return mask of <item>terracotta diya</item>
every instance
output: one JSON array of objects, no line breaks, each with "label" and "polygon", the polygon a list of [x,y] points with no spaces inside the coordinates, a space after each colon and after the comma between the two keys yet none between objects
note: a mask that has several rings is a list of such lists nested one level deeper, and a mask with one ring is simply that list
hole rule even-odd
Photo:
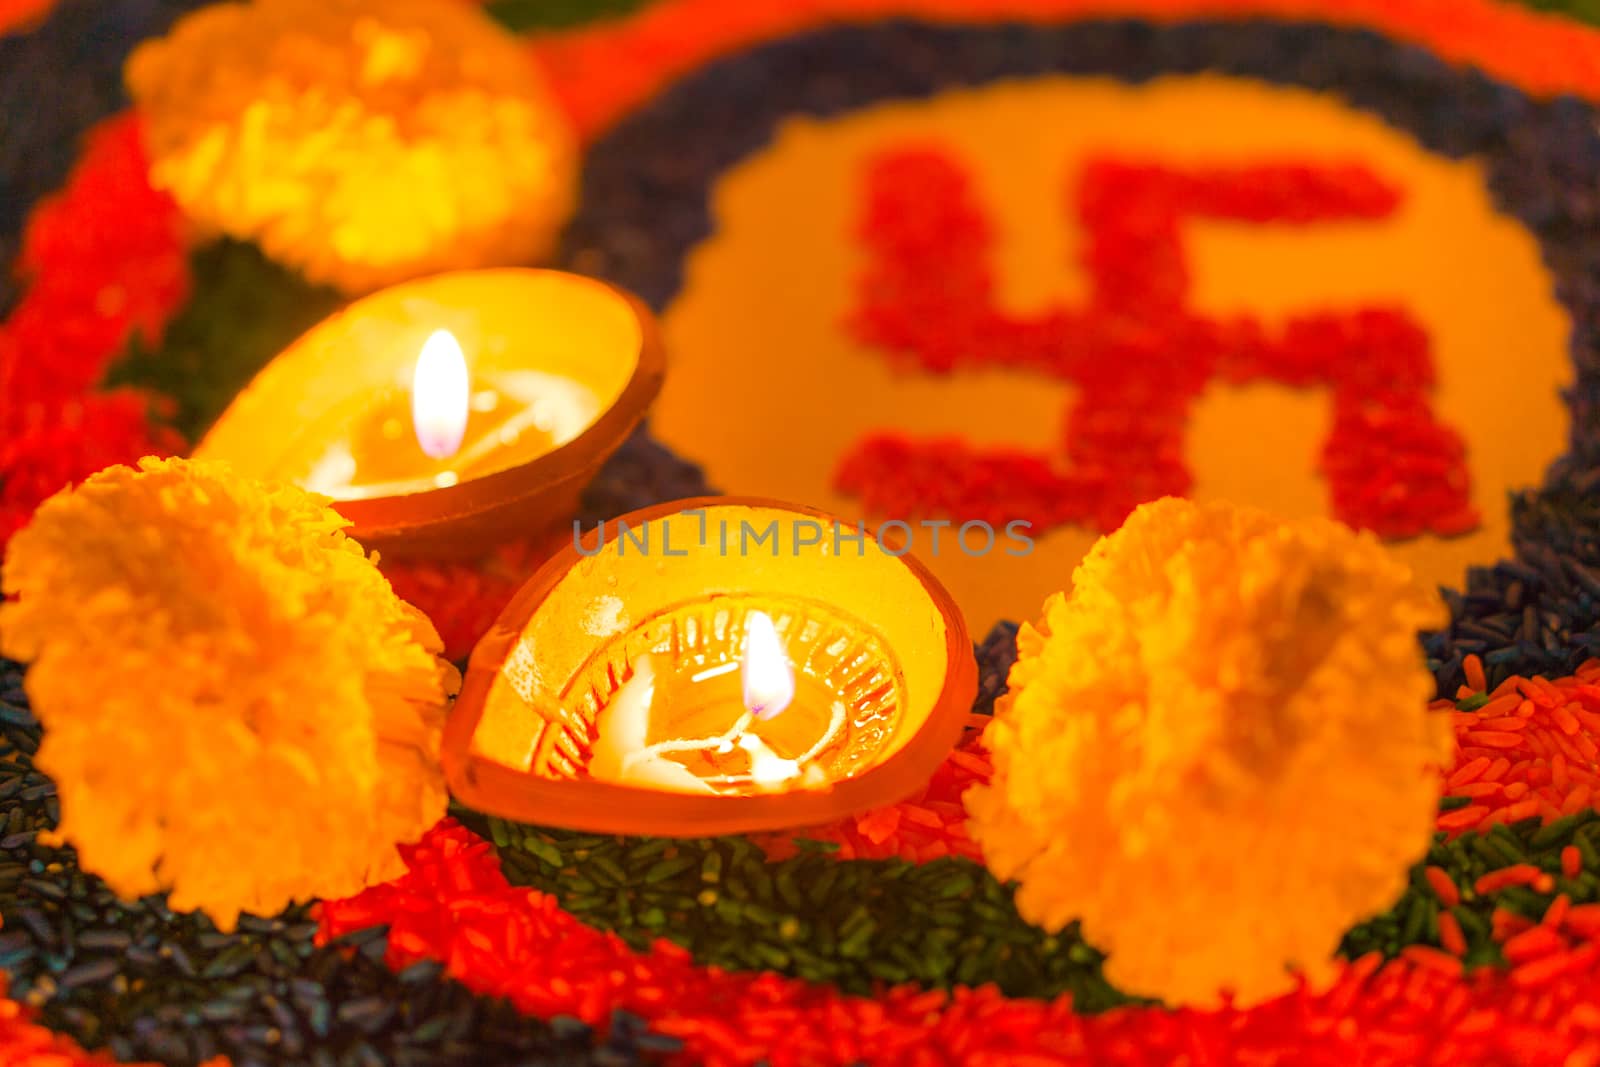
[{"label": "terracotta diya", "polygon": [[243,476],[293,482],[331,497],[361,543],[396,555],[471,555],[506,540],[547,531],[573,516],[581,488],[640,421],[662,385],[664,361],[653,317],[636,298],[595,280],[554,271],[506,269],[450,273],[404,284],[358,300],[315,327],[270,362],[232,403],[194,451],[197,457],[229,462]]},{"label": "terracotta diya", "polygon": [[916,559],[887,552],[856,526],[811,509],[761,499],[721,497],[679,501],[638,511],[590,532],[552,557],[517,595],[473,653],[463,689],[446,728],[443,757],[447,780],[458,799],[476,810],[522,821],[600,832],[697,836],[819,824],[900,799],[922,786],[959,737],[976,691],[976,663],[964,623],[943,588]]}]

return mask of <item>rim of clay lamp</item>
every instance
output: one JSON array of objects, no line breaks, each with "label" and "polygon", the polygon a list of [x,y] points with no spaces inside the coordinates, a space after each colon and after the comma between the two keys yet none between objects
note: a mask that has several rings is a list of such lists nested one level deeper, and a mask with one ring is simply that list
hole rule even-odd
[{"label": "rim of clay lamp", "polygon": [[[613,297],[630,313],[639,334],[628,377],[613,401],[574,438],[524,463],[441,487],[385,496],[331,501],[331,505],[351,523],[346,533],[364,546],[395,557],[461,557],[484,553],[501,543],[546,534],[574,516],[582,489],[643,420],[662,387],[666,371],[666,359],[655,315],[636,295],[600,279],[557,269],[508,267],[446,272],[415,279],[351,302],[311,328],[288,347],[294,348],[335,318],[353,313],[364,303],[412,286],[424,286],[443,278],[468,275],[508,275],[528,278],[553,277],[566,284],[581,283]],[[197,442],[193,454],[204,457],[213,438],[214,426]],[[246,396],[273,367],[269,362],[239,395]]]},{"label": "rim of clay lamp", "polygon": [[602,280],[568,272],[530,268],[501,268],[505,273],[554,274],[582,279],[619,297],[633,314],[641,335],[632,373],[615,400],[578,436],[529,462],[444,487],[414,493],[333,502],[333,507],[353,523],[347,533],[362,545],[399,558],[419,555],[458,556],[492,548],[507,541],[540,534],[573,517],[581,490],[643,420],[665,381],[666,359],[654,313],[634,294]]},{"label": "rim of clay lamp", "polygon": [[[519,590],[472,652],[464,680],[444,730],[441,755],[446,781],[453,795],[474,811],[522,822],[590,832],[688,837],[793,829],[829,823],[848,815],[898,802],[925,784],[960,739],[977,692],[977,666],[965,620],[951,597],[927,567],[908,553],[893,560],[911,571],[945,624],[945,672],[941,688],[920,728],[892,755],[855,776],[833,783],[830,788],[743,796],[709,796],[665,791],[581,778],[557,779],[517,770],[472,752],[472,741],[485,710],[490,689],[526,626],[558,583],[583,556],[570,541]],[[749,507],[781,510],[798,516],[839,521],[841,529],[860,529],[860,523],[842,521],[821,509],[768,498],[741,496],[710,496],[672,501],[634,511],[607,522],[626,521],[632,526],[699,507]],[[582,540],[592,549],[599,532],[591,529]]]}]

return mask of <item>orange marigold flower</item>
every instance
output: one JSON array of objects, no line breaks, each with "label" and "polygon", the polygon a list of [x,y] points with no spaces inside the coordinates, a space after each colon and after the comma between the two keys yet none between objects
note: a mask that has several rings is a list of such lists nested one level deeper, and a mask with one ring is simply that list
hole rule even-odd
[{"label": "orange marigold flower", "polygon": [[360,292],[443,269],[530,263],[548,253],[577,195],[577,150],[573,133],[523,43],[460,0],[255,0],[209,6],[182,19],[168,37],[141,45],[126,65],[128,86],[145,122],[152,177],[203,230],[258,242],[266,253],[317,281]]},{"label": "orange marigold flower", "polygon": [[1167,499],[1144,505],[1088,555],[1075,574],[1074,592],[1047,600],[1042,622],[1019,633],[1019,657],[985,738],[996,764],[992,784],[968,792],[972,830],[997,877],[1019,880],[1018,907],[1029,920],[1053,931],[1078,918],[1086,938],[1107,952],[1106,976],[1125,990],[1174,1002],[1213,1003],[1224,992],[1251,1003],[1291,988],[1294,971],[1321,978],[1346,928],[1388,906],[1404,891],[1407,870],[1428,848],[1451,744],[1448,718],[1427,710],[1433,687],[1415,633],[1445,620],[1444,605],[1371,537],[1322,518],[1284,522],[1256,510]]},{"label": "orange marigold flower", "polygon": [[342,532],[346,522],[320,498],[295,487],[248,482],[215,464],[147,458],[136,469],[114,466],[49,499],[11,543],[3,566],[4,591],[15,599],[0,607],[0,650],[31,665],[24,684],[45,732],[36,763],[57,782],[63,819],[53,842],[74,844],[82,864],[126,898],[169,889],[173,909],[205,911],[226,931],[243,911],[272,915],[294,900],[347,895],[404,870],[395,844],[415,840],[445,812],[446,794],[436,755],[448,700],[460,682],[427,618],[398,598],[361,547]]}]

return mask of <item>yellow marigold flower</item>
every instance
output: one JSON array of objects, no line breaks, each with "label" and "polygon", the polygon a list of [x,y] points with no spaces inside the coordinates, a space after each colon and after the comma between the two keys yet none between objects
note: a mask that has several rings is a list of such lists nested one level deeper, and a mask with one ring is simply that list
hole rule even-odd
[{"label": "yellow marigold flower", "polygon": [[36,763],[58,783],[62,819],[56,839],[76,846],[81,863],[126,898],[169,889],[174,910],[202,910],[226,931],[243,911],[272,915],[294,900],[347,895],[402,871],[395,844],[416,839],[444,813],[447,796],[436,757],[448,698],[460,682],[427,618],[399,598],[324,500],[295,487],[254,483],[233,477],[226,467],[189,461],[144,459],[138,468],[112,467],[49,499],[10,544],[3,568],[3,589],[15,599],[0,607],[0,650],[31,665],[24,684],[45,732]]},{"label": "yellow marigold flower", "polygon": [[1226,991],[1248,1004],[1290,989],[1293,969],[1319,980],[1348,927],[1390,905],[1404,891],[1407,869],[1429,846],[1451,740],[1448,721],[1426,709],[1434,688],[1415,635],[1446,620],[1443,604],[1371,538],[1326,519],[1283,522],[1254,510],[1168,499],[1143,506],[1085,557],[1071,593],[1048,599],[1041,624],[1022,629],[1009,689],[984,737],[996,763],[993,781],[967,794],[974,834],[997,877],[1020,880],[1017,905],[1027,919],[1052,931],[1079,918],[1085,938],[1108,953],[1106,976],[1124,990],[1177,1003],[1214,1003]]},{"label": "yellow marigold flower", "polygon": [[200,229],[258,242],[267,254],[317,280],[355,293],[441,270],[532,262],[548,252],[576,197],[575,137],[524,46],[470,5],[456,0],[255,0],[209,6],[181,20],[169,36],[138,47],[125,69],[130,92],[143,115],[154,183],[170,192]]}]

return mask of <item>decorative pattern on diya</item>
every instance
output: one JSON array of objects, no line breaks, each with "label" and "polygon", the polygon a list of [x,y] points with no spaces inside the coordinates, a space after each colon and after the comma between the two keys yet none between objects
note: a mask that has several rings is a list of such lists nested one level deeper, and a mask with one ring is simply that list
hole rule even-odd
[{"label": "decorative pattern on diya", "polygon": [[[821,500],[842,514],[946,524],[916,531],[916,544],[977,625],[1030,614],[1097,534],[1113,529],[1135,504],[1167,494],[1250,501],[1287,514],[1330,514],[1396,542],[1406,560],[1441,584],[1507,551],[1506,491],[1538,482],[1561,446],[1568,325],[1529,234],[1497,213],[1478,162],[1450,162],[1330,97],[1203,75],[1129,89],[1091,80],[1045,78],[950,92],[923,103],[880,103],[832,120],[789,122],[767,148],[716,178],[711,237],[688,254],[687,282],[663,316],[675,367],[654,420],[655,432],[725,489]],[[964,522],[998,528],[1026,519],[1038,544],[1029,555],[977,551],[985,537],[956,538]],[[1507,403],[1531,415],[1512,436],[1494,425]]]}]

